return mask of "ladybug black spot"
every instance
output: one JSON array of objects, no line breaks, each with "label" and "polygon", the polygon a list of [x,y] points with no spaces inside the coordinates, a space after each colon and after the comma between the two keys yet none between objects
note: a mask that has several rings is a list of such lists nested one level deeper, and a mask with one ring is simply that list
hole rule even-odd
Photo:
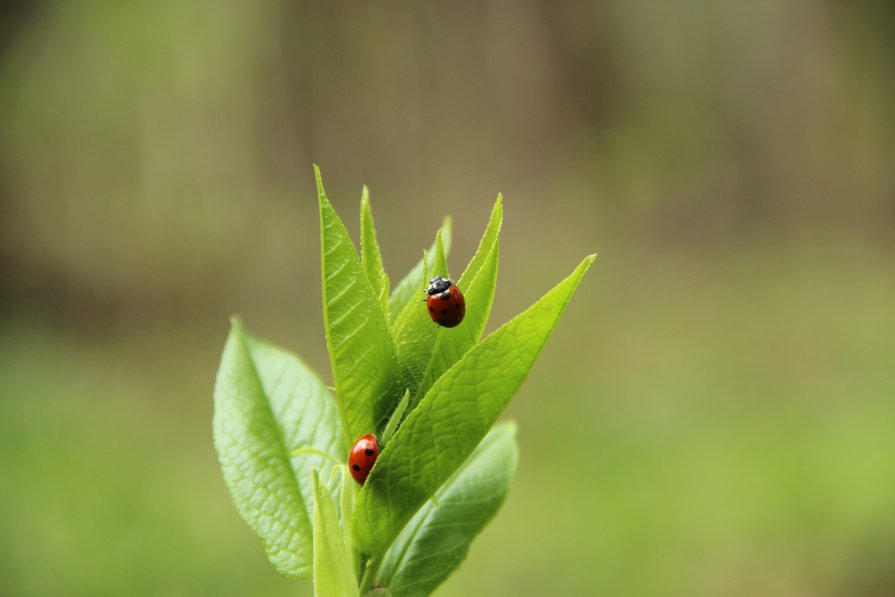
[{"label": "ladybug black spot", "polygon": [[458,302],[455,306],[456,309],[460,309],[461,308],[461,304],[459,303]]},{"label": "ladybug black spot", "polygon": [[356,464],[352,466],[352,469],[355,471],[360,471],[360,466]]},{"label": "ladybug black spot", "polygon": [[430,306],[429,309],[430,312],[434,312],[434,308]]},{"label": "ladybug black spot", "polygon": [[446,309],[442,309],[441,311],[441,315],[446,315],[447,313]]},{"label": "ladybug black spot", "polygon": [[368,449],[365,449],[365,453],[367,456],[371,456],[374,454],[374,450],[370,448],[366,448]]}]

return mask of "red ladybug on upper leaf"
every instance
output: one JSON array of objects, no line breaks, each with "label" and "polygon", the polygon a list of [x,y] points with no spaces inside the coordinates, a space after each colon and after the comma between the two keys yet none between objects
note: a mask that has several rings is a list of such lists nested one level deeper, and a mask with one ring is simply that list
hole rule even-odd
[{"label": "red ladybug on upper leaf", "polygon": [[436,276],[430,282],[427,292],[427,309],[432,320],[441,326],[449,328],[455,327],[461,323],[465,315],[465,299],[459,288],[448,278]]},{"label": "red ladybug on upper leaf", "polygon": [[373,434],[366,434],[356,441],[349,454],[348,462],[350,471],[353,477],[359,484],[363,485],[379,454],[378,442]]}]

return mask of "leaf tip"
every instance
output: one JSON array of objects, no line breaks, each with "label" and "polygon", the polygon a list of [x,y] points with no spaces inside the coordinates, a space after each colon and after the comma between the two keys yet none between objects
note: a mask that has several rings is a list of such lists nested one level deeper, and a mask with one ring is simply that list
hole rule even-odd
[{"label": "leaf tip", "polygon": [[242,334],[243,330],[243,326],[241,317],[237,314],[233,314],[230,318],[231,329],[231,333]]},{"label": "leaf tip", "polygon": [[433,275],[442,275],[446,277],[450,276],[446,260],[446,251],[444,241],[444,232],[441,228],[436,232],[435,245],[435,253],[433,265]]},{"label": "leaf tip", "polygon": [[594,253],[585,257],[579,264],[575,269],[572,276],[577,276],[579,281],[589,269],[596,259],[598,254]]},{"label": "leaf tip", "polygon": [[322,175],[319,167],[315,163],[312,168],[314,168],[318,197],[321,207],[324,203],[328,203],[326,196],[324,187],[322,179]]},{"label": "leaf tip", "polygon": [[490,219],[493,220],[496,218],[500,219],[502,222],[503,210],[503,197],[502,193],[498,193],[496,199],[492,208],[492,213]]}]

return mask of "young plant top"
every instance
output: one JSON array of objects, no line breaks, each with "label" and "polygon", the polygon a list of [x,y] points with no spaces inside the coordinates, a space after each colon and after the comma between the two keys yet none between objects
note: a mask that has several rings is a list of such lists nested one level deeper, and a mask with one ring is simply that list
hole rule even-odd
[{"label": "young plant top", "polygon": [[514,423],[494,424],[524,381],[595,255],[585,258],[570,275],[522,313],[481,340],[492,305],[496,285],[503,206],[499,195],[478,249],[455,284],[446,265],[452,232],[447,218],[420,262],[392,289],[380,256],[367,189],[362,193],[360,255],[325,194],[319,170],[315,166],[321,227],[323,314],[334,387],[329,387],[295,355],[250,336],[235,317],[216,379],[213,431],[223,475],[239,514],[263,541],[271,564],[285,576],[313,580],[316,596],[390,595],[400,597],[429,595],[461,564],[474,538],[502,506],[518,462]]}]

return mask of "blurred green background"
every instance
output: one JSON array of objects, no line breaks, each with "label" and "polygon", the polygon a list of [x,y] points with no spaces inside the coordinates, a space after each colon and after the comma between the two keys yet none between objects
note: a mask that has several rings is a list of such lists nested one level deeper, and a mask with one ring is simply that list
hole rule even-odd
[{"label": "blurred green background", "polygon": [[511,497],[440,595],[838,596],[895,595],[895,49],[893,4],[881,1],[710,2],[491,0],[484,2],[232,2],[146,1],[7,2],[0,16],[0,595],[309,595],[310,584],[284,580],[267,564],[261,544],[234,512],[211,443],[211,391],[231,312],[239,312],[252,333],[294,350],[328,378],[319,293],[319,235],[311,163],[320,163],[332,201],[355,235],[361,184],[369,184],[387,268],[397,282],[428,246],[444,213],[455,217],[453,270],[458,273],[472,254],[498,191],[506,204],[501,270],[491,329],[526,307],[594,250],[599,258],[508,414],[519,421],[522,460]]}]

